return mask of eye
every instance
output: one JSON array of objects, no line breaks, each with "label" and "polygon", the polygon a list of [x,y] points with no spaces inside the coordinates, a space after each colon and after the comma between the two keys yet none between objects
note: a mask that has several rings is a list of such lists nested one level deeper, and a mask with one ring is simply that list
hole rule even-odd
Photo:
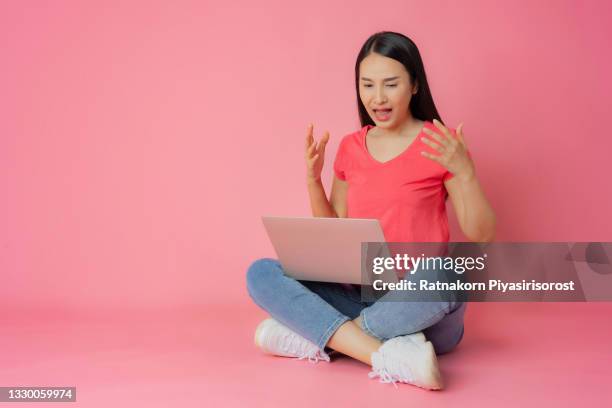
[{"label": "eye", "polygon": [[[397,84],[389,84],[385,86],[390,87],[392,88],[397,87]],[[372,87],[372,85],[370,84],[364,84],[363,87],[368,88]]]}]

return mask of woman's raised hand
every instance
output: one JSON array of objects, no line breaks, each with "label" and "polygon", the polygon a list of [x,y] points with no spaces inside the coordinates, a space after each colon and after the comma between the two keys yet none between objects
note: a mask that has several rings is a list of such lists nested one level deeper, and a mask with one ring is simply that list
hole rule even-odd
[{"label": "woman's raised hand", "polygon": [[438,163],[454,174],[464,179],[468,179],[474,176],[475,171],[473,162],[468,152],[463,133],[463,122],[456,128],[456,137],[452,134],[450,129],[445,126],[437,119],[433,119],[433,123],[438,130],[437,132],[423,126],[423,132],[430,137],[422,137],[424,143],[441,155],[436,155],[423,151],[420,153],[425,157]]},{"label": "woman's raised hand", "polygon": [[307,166],[307,181],[312,182],[320,180],[322,170],[324,162],[324,158],[325,148],[330,136],[327,130],[319,142],[315,142],[313,135],[313,124],[309,124],[307,128],[305,146],[305,158]]}]

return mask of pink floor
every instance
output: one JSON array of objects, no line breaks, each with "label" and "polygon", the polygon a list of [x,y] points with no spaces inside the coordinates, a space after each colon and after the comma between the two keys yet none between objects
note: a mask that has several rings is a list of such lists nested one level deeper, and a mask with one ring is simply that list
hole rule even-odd
[{"label": "pink floor", "polygon": [[466,315],[467,327],[463,342],[456,351],[439,359],[447,387],[443,392],[430,392],[408,385],[392,386],[367,377],[368,367],[347,357],[339,356],[330,363],[313,363],[261,354],[252,343],[252,335],[258,321],[267,316],[255,306],[246,302],[239,305],[216,305],[205,309],[169,312],[95,313],[65,314],[60,319],[52,313],[4,312],[2,320],[0,386],[57,386],[72,385],[77,387],[77,403],[22,404],[18,406],[151,407],[255,406],[369,406],[407,406],[422,407],[475,405],[480,406],[610,406],[612,402],[612,353],[610,348],[612,303],[590,304],[470,304]]}]

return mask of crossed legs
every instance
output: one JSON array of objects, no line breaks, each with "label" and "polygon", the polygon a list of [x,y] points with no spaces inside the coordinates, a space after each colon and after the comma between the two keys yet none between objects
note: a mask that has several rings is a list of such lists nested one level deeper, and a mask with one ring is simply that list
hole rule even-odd
[{"label": "crossed legs", "polygon": [[[434,343],[435,349],[451,349],[460,339],[463,333],[463,314],[452,313],[462,305],[449,302],[406,302],[383,298],[373,303],[363,302],[358,291],[353,288],[341,284],[321,282],[298,281],[285,275],[279,262],[274,259],[266,258],[255,261],[249,268],[247,274],[247,289],[254,302],[269,313],[277,320],[323,349],[328,347],[372,366],[371,354],[380,348],[383,341],[398,336],[410,334],[428,329],[439,344]],[[445,322],[443,336],[436,332],[436,327]],[[457,315],[452,321],[444,322],[449,314]]]}]

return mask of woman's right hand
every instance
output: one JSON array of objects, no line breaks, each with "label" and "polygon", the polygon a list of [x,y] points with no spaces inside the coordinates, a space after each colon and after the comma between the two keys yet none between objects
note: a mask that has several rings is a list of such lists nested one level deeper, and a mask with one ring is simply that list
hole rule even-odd
[{"label": "woman's right hand", "polygon": [[307,128],[305,151],[305,158],[307,166],[307,182],[315,182],[320,180],[321,174],[323,168],[325,148],[330,136],[327,130],[319,142],[315,142],[313,135],[313,124],[309,124]]}]

